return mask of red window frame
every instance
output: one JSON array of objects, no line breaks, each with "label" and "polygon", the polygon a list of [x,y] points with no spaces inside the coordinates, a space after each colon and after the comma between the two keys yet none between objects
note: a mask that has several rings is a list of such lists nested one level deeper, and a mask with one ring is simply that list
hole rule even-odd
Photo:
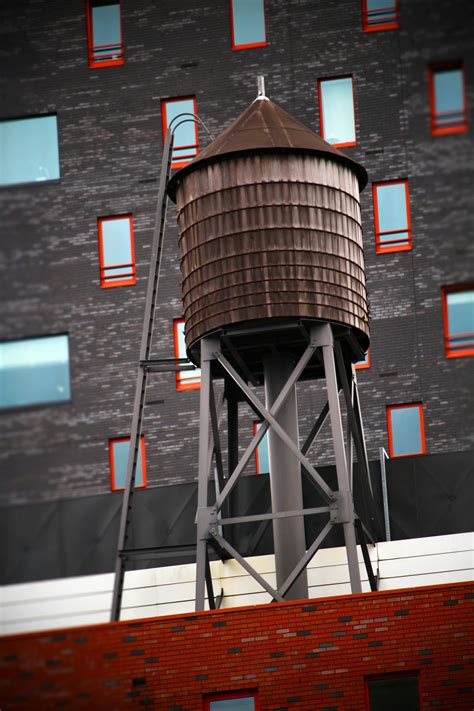
[{"label": "red window frame", "polygon": [[453,346],[450,342],[452,338],[460,338],[461,336],[451,337],[449,334],[449,319],[447,298],[448,294],[463,291],[474,291],[474,282],[470,283],[460,284],[442,287],[442,301],[444,332],[444,341],[446,358],[470,357],[474,356],[474,333],[462,334],[463,337],[470,336],[472,339],[472,345],[457,349],[453,349]]},{"label": "red window frame", "polygon": [[267,46],[268,44],[267,40],[266,21],[265,0],[262,0],[263,10],[264,27],[265,35],[265,40],[261,42],[244,44],[235,44],[234,19],[233,4],[233,0],[230,0],[230,14],[231,36],[231,42],[232,50],[243,50],[258,47]]},{"label": "red window frame", "polygon": [[[196,151],[184,156],[180,156],[178,160],[172,161],[171,168],[173,169],[177,169],[186,165],[199,154],[199,141],[198,126],[197,122],[194,122],[195,144],[181,145],[176,144],[173,146],[173,150],[179,149],[182,150],[187,149]],[[165,99],[162,99],[161,103],[162,115],[162,130],[163,146],[165,141],[167,130],[167,104],[179,101],[192,100],[194,108],[194,113],[197,117],[197,102],[195,96],[182,96]]]},{"label": "red window frame", "polygon": [[[382,181],[373,184],[372,188],[376,245],[376,254],[403,251],[408,251],[412,249],[412,238],[408,182],[407,178],[398,180]],[[394,185],[397,184],[405,184],[405,194],[407,225],[406,229],[387,231],[383,232],[380,230],[378,210],[377,188],[380,186]],[[402,233],[408,233],[408,244],[396,244],[397,239],[386,241],[381,241],[379,236],[388,234],[391,235],[396,235]],[[405,242],[405,238],[401,241]]]},{"label": "red window frame", "polygon": [[[130,214],[123,214],[119,215],[98,217],[98,236],[99,252],[100,274],[100,284],[101,288],[107,288],[131,285],[136,284],[136,271],[134,241],[133,216]],[[118,219],[128,219],[130,228],[130,242],[132,262],[124,264],[105,265],[103,245],[103,237],[102,226],[104,222]],[[121,268],[126,268],[130,266],[130,273],[125,275],[115,276],[112,275],[108,276],[106,271]]]},{"label": "red window frame", "polygon": [[[380,8],[376,11],[369,11],[367,5],[367,0],[362,0],[362,13],[363,31],[368,32],[388,30],[399,28],[399,15],[398,0],[392,0],[392,6],[387,5],[391,0],[385,0],[386,4],[385,7]],[[393,14],[396,19],[385,22],[380,22],[377,24],[369,24],[369,16],[371,12],[379,14],[382,9],[390,9],[393,5]]]},{"label": "red window frame", "polygon": [[[467,132],[468,128],[467,105],[467,95],[465,73],[464,65],[462,61],[453,61],[451,62],[439,63],[431,65],[428,69],[428,83],[430,106],[430,123],[432,135],[444,135],[462,133]],[[461,71],[463,92],[462,91],[463,101],[463,105],[462,109],[463,117],[463,121],[451,126],[437,126],[437,116],[435,102],[434,80],[433,75],[438,71],[448,70],[450,69],[458,69]]]},{"label": "red window frame", "polygon": [[[123,491],[125,487],[117,487],[115,481],[115,472],[113,448],[113,444],[117,442],[130,442],[130,437],[117,437],[109,440],[109,462],[111,485],[111,491]],[[146,466],[145,441],[143,434],[140,437],[140,446],[142,461],[142,474],[143,482],[139,485],[135,485],[135,489],[147,487]]]},{"label": "red window frame", "polygon": [[[263,438],[262,439],[258,446],[256,447],[255,452],[255,458],[256,474],[260,474],[259,458],[258,453],[258,448],[262,442]],[[258,425],[262,425],[264,421],[260,420],[258,420],[253,422],[253,437],[257,433],[257,429]]]},{"label": "red window frame", "polygon": [[367,351],[367,360],[364,362],[356,362],[355,365],[355,369],[358,370],[369,369],[370,367],[370,347]]},{"label": "red window frame", "polygon": [[113,52],[113,56],[119,53],[119,57],[112,59],[100,60],[94,59],[94,50],[108,46],[106,45],[94,46],[93,41],[92,12],[92,7],[91,0],[86,0],[86,18],[87,34],[88,56],[88,64],[90,69],[98,68],[122,65],[124,64],[124,51],[122,25],[122,17],[120,0],[116,0],[120,10],[120,42],[117,46],[116,44],[110,45],[112,47],[118,47],[117,51]]},{"label": "red window frame", "polygon": [[373,711],[370,707],[369,684],[372,681],[376,681],[385,679],[388,680],[406,677],[416,677],[418,681],[419,705],[421,711],[423,708],[422,698],[421,681],[419,670],[411,670],[413,671],[408,671],[371,675],[364,677],[364,681],[365,701],[366,711]]},{"label": "red window frame", "polygon": [[355,140],[347,142],[330,144],[335,148],[349,147],[357,145],[357,135],[356,112],[355,104],[354,81],[353,75],[348,74],[345,75],[326,77],[318,79],[318,94],[319,114],[320,136],[324,139],[325,136],[324,131],[323,106],[322,97],[321,84],[328,81],[351,78],[351,82],[352,94],[353,112],[354,130]]},{"label": "red window frame", "polygon": [[[419,402],[415,402],[413,403],[408,403],[392,405],[387,406],[386,410],[389,451],[390,458],[398,458],[410,456],[415,456],[421,454],[426,454],[426,446],[425,433],[423,409],[423,404]],[[390,414],[392,410],[408,408],[413,408],[418,406],[419,412],[420,431],[421,445],[422,449],[418,452],[413,452],[405,454],[395,454],[393,450],[393,436],[391,418]]]},{"label": "red window frame", "polygon": [[203,700],[203,711],[211,711],[210,702],[234,699],[253,697],[255,709],[255,711],[260,711],[261,708],[259,703],[258,692],[255,690],[249,690],[244,689],[236,691],[219,693],[206,696]]},{"label": "red window frame", "polygon": [[[176,390],[180,391],[199,390],[200,388],[200,375],[199,378],[199,382],[187,382],[184,379],[183,381],[181,373],[178,369],[176,372]],[[179,347],[178,328],[179,324],[184,323],[184,318],[174,319],[173,326],[174,342],[174,346],[175,358],[187,357],[179,354]]]}]

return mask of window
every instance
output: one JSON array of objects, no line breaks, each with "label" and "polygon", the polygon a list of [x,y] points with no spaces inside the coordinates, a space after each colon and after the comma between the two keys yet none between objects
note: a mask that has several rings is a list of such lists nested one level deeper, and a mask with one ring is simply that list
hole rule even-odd
[{"label": "window", "polygon": [[204,700],[204,711],[259,711],[258,698],[256,692],[238,691],[240,692],[212,695]]},{"label": "window", "polygon": [[133,219],[131,215],[119,215],[117,216],[98,218],[99,259],[100,263],[100,285],[104,288],[136,284],[136,276],[133,227]]},{"label": "window", "polygon": [[90,68],[104,67],[124,64],[124,58],[122,36],[120,2],[112,0],[87,0],[86,16],[87,22],[88,50],[88,59]]},{"label": "window", "polygon": [[366,32],[399,28],[398,5],[398,0],[362,0],[362,7],[363,29]]},{"label": "window", "polygon": [[464,80],[464,70],[461,63],[432,66],[429,71],[429,85],[431,120],[431,130],[434,135],[439,135],[463,132],[467,132],[467,111]]},{"label": "window", "polygon": [[56,114],[40,116],[0,121],[0,186],[48,181],[60,179],[57,118]]},{"label": "window", "polygon": [[356,138],[355,119],[352,77],[343,77],[339,78],[319,80],[318,85],[320,117],[320,133],[325,140],[336,147],[340,147],[356,145]]},{"label": "window", "polygon": [[67,401],[71,399],[69,364],[69,348],[67,335],[50,336],[10,341],[0,343],[0,408],[8,408]]},{"label": "window", "polygon": [[264,0],[230,0],[231,35],[232,37],[232,49],[245,49],[255,47],[263,46],[267,45],[266,38]]},{"label": "window", "polygon": [[445,351],[448,358],[474,356],[474,285],[457,285],[443,288],[442,294],[443,298],[443,309],[445,344]]},{"label": "window", "polygon": [[[268,441],[268,430],[260,442],[255,452],[256,464],[256,474],[269,473],[269,464]],[[258,430],[263,423],[261,422],[254,422],[254,428],[253,432],[254,436]]]},{"label": "window", "polygon": [[374,217],[376,242],[376,253],[410,250],[412,248],[411,237],[408,184],[405,180],[373,184],[373,191]]},{"label": "window", "polygon": [[408,404],[389,406],[387,410],[389,449],[390,457],[408,456],[418,454],[423,454],[426,452],[424,428],[423,410],[421,402],[414,404]]},{"label": "window", "polygon": [[406,674],[386,675],[365,680],[366,686],[367,711],[399,711],[401,708],[404,711],[419,711],[421,707],[420,700],[419,680],[417,673],[410,673]]},{"label": "window", "polygon": [[369,348],[366,353],[363,359],[355,363],[355,366],[356,370],[366,369],[370,368],[370,348]]},{"label": "window", "polygon": [[[198,368],[187,370],[178,370],[176,374],[176,390],[192,390],[200,388],[200,382],[201,370]],[[185,323],[183,319],[178,319],[174,321],[174,334],[175,356],[177,358],[187,358],[185,340]]]},{"label": "window", "polygon": [[[119,490],[125,489],[128,459],[130,447],[130,438],[117,438],[109,441],[109,457],[110,465],[111,487],[112,491]],[[135,478],[135,488],[142,488],[146,486],[146,470],[145,447],[144,437],[141,435],[140,440],[139,454],[137,462]]]},{"label": "window", "polygon": [[[196,122],[192,120],[192,116],[186,115],[173,122],[174,134],[174,141],[172,159],[172,168],[174,169],[182,167],[188,164],[198,153],[198,127]],[[197,115],[197,107],[195,97],[162,100],[162,121],[163,143],[170,123],[181,114],[188,114]]]}]

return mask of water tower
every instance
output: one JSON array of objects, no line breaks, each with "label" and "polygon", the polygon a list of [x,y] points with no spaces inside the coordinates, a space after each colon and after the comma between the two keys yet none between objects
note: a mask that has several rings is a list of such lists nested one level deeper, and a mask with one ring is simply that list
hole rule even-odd
[{"label": "water tower", "polygon": [[[174,174],[168,185],[168,193],[177,206],[187,357],[201,367],[199,463],[198,488],[196,610],[204,607],[206,580],[209,588],[208,546],[237,559],[276,600],[308,597],[306,566],[334,525],[343,525],[352,592],[362,590],[356,541],[358,535],[372,588],[376,586],[368,558],[366,538],[374,540],[377,529],[353,362],[360,360],[370,344],[359,195],[368,180],[364,168],[322,139],[266,97],[261,79],[258,98],[189,164]],[[240,516],[227,506],[231,492],[267,431],[272,512],[254,516]],[[276,588],[271,587],[234,547],[224,532],[241,522],[272,520],[276,567]],[[328,399],[302,447],[299,440],[296,382],[325,378]],[[332,490],[306,455],[327,417],[330,421],[337,476],[337,490]],[[245,400],[263,422],[239,461],[238,454],[238,400]],[[324,502],[319,508],[303,509],[302,472],[311,480]],[[224,475],[219,425],[223,410],[223,399],[227,399],[227,416],[229,472]],[[352,446],[356,451],[363,500],[362,511],[354,512]],[[321,531],[314,541],[305,541],[304,515],[322,516]],[[208,502],[208,483],[214,465],[219,478],[216,502]],[[344,438],[340,404],[342,391],[348,429]],[[224,389],[218,399],[214,384],[224,379]],[[264,388],[264,403],[255,390]]]}]

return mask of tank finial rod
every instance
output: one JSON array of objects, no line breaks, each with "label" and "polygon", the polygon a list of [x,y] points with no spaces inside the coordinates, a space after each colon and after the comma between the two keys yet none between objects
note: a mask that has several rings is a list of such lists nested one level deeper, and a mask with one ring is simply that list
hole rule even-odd
[{"label": "tank finial rod", "polygon": [[257,87],[258,91],[257,96],[257,100],[261,99],[265,99],[269,98],[265,96],[265,77],[263,76],[258,76],[257,79]]}]

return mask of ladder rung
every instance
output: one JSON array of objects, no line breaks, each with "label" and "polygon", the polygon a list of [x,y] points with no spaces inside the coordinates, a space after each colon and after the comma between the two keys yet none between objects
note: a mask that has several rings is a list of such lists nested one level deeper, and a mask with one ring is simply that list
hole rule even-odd
[{"label": "ladder rung", "polygon": [[139,361],[141,365],[149,364],[162,363],[189,363],[189,360],[186,358],[163,358],[159,359],[151,359]]},{"label": "ladder rung", "polygon": [[181,544],[173,546],[166,546],[145,548],[125,549],[118,551],[119,555],[123,558],[130,558],[143,556],[154,557],[169,557],[179,555],[183,556],[191,552],[195,552],[196,544],[192,543],[193,544]]},{"label": "ladder rung", "polygon": [[186,359],[177,358],[175,359],[168,359],[152,360],[140,361],[140,365],[145,371],[153,373],[160,372],[194,371],[198,368]]}]

